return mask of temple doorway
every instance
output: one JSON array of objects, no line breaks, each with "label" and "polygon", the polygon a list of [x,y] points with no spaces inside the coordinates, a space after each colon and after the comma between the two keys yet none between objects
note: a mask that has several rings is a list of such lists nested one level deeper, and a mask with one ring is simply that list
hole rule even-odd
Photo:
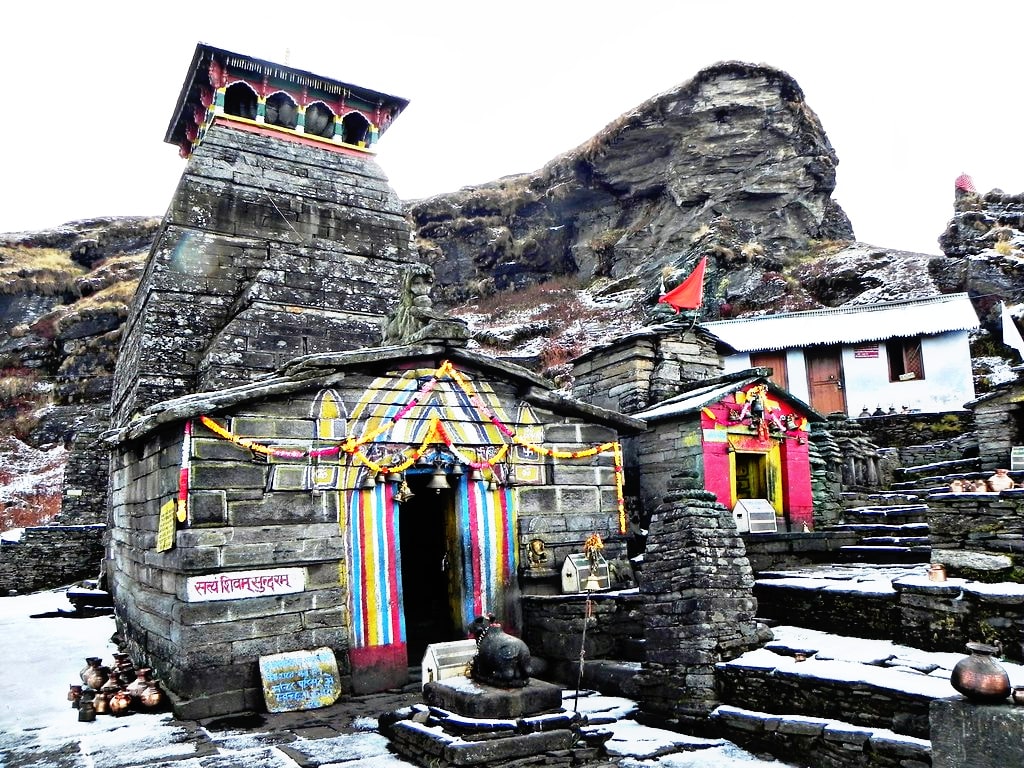
[{"label": "temple doorway", "polygon": [[411,666],[419,666],[428,644],[464,638],[464,634],[453,619],[453,593],[457,594],[453,578],[456,571],[458,539],[455,534],[454,489],[437,491],[426,487],[431,475],[407,473],[407,481],[414,495],[401,503],[399,509],[399,529],[401,556],[402,587],[408,661]]}]

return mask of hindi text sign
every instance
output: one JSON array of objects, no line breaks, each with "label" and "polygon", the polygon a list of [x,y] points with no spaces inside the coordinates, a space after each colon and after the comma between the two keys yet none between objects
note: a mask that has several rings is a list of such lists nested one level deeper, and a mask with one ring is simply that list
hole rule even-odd
[{"label": "hindi text sign", "polygon": [[303,591],[305,587],[305,573],[303,568],[282,568],[254,571],[236,571],[190,577],[186,581],[187,602],[198,602],[241,599],[245,598],[289,594]]},{"label": "hindi text sign", "polygon": [[299,651],[263,656],[258,659],[267,710],[272,713],[313,709],[332,705],[342,695],[336,658],[332,649],[327,646],[310,651]]}]

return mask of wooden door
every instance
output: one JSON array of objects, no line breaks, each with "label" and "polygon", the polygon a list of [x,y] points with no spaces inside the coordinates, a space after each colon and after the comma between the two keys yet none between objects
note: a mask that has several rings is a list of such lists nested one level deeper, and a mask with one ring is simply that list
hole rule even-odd
[{"label": "wooden door", "polygon": [[764,367],[772,369],[770,380],[778,386],[784,389],[788,389],[788,374],[786,360],[786,350],[780,351],[767,351],[751,354],[750,359],[752,367]]},{"label": "wooden door", "polygon": [[824,347],[805,350],[810,405],[818,412],[825,415],[838,412],[846,413],[846,405],[840,351],[840,347]]}]

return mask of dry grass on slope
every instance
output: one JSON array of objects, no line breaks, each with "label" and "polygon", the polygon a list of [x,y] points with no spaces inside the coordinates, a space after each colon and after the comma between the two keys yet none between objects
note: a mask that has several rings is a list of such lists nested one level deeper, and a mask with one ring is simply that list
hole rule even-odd
[{"label": "dry grass on slope", "polygon": [[0,293],[7,294],[32,293],[47,295],[53,295],[72,290],[76,279],[85,273],[85,269],[80,265],[73,262],[68,251],[54,248],[16,246],[0,246]]}]

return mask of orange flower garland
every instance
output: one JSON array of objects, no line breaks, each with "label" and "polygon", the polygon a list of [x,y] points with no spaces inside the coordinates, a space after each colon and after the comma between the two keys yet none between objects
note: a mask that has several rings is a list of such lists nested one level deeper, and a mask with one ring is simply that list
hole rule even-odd
[{"label": "orange flower garland", "polygon": [[[411,467],[417,460],[428,452],[430,445],[443,443],[464,464],[476,469],[492,469],[505,459],[511,445],[516,445],[537,454],[561,460],[585,459],[609,451],[613,452],[619,531],[624,534],[627,530],[625,511],[621,444],[616,441],[603,443],[589,448],[571,451],[557,450],[523,440],[491,410],[462,373],[458,371],[450,361],[444,361],[426,383],[422,385],[408,402],[393,415],[387,423],[356,438],[349,438],[338,445],[312,449],[289,449],[270,446],[236,435],[206,415],[200,416],[200,422],[216,435],[256,454],[283,459],[331,458],[344,452],[376,474],[401,472]],[[511,442],[502,444],[493,457],[483,460],[469,459],[456,447],[437,416],[433,416],[428,432],[418,448],[400,452],[393,463],[376,463],[361,449],[387,432],[427,397],[441,379],[450,375],[480,414],[486,417]]]}]

